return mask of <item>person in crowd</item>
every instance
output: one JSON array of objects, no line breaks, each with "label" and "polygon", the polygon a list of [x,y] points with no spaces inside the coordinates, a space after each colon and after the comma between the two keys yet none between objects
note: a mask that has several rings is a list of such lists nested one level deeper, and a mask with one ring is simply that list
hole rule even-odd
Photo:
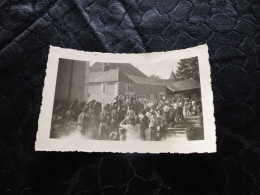
[{"label": "person in crowd", "polygon": [[111,105],[107,104],[103,107],[103,111],[100,113],[99,118],[100,122],[98,135],[98,139],[103,140],[108,139],[108,137],[110,129],[111,120],[111,116],[110,109],[109,111],[110,106]]},{"label": "person in crowd", "polygon": [[174,119],[173,117],[174,124],[176,122],[177,123],[179,119],[178,118],[178,103],[176,99],[173,100],[173,105],[172,106],[174,114],[173,115]]},{"label": "person in crowd", "polygon": [[127,116],[134,116],[135,114],[134,110],[134,106],[130,105],[127,111]]},{"label": "person in crowd", "polygon": [[191,108],[193,115],[196,115],[197,113],[197,103],[194,97],[191,102]]},{"label": "person in crowd", "polygon": [[55,116],[53,113],[52,122],[52,123],[50,135],[51,138],[58,138],[62,136],[63,133],[64,135],[64,129],[65,121],[63,117],[63,114],[61,109],[60,109],[56,111]]},{"label": "person in crowd", "polygon": [[124,112],[122,104],[120,105],[122,106],[118,106],[117,113],[117,119],[118,123],[119,123],[124,120],[125,116],[125,112]]},{"label": "person in crowd", "polygon": [[53,118],[53,120],[57,120],[55,119],[59,117],[63,118],[64,116],[64,114],[63,113],[64,109],[63,105],[62,105],[60,100],[56,100],[54,103]]},{"label": "person in crowd", "polygon": [[177,115],[178,121],[182,121],[184,119],[183,112],[183,101],[180,99],[177,105],[178,105],[177,108]]},{"label": "person in crowd", "polygon": [[78,115],[77,127],[76,131],[82,135],[86,135],[87,131],[87,124],[89,117],[88,113],[87,113],[89,109],[89,107],[86,107],[84,108],[82,113]]},{"label": "person in crowd", "polygon": [[119,138],[119,134],[116,132],[111,132],[109,136],[109,140],[118,140]]},{"label": "person in crowd", "polygon": [[170,106],[169,113],[168,111],[169,117],[169,124],[166,126],[170,127],[174,127],[175,123],[175,119],[176,117],[175,113],[176,113],[173,107],[174,106]]},{"label": "person in crowd", "polygon": [[195,113],[192,105],[192,101],[190,100],[188,104],[188,108],[190,115],[191,116],[195,115]]},{"label": "person in crowd", "polygon": [[184,101],[183,108],[183,116],[186,116],[184,117],[189,116],[190,116],[189,109],[189,101],[187,99]]},{"label": "person in crowd", "polygon": [[130,115],[128,118],[127,117],[128,121],[126,124],[124,119],[120,124],[119,127],[120,140],[122,141],[131,140],[136,140],[140,139],[140,127],[136,122],[136,118],[134,116]]},{"label": "person in crowd", "polygon": [[163,114],[163,110],[158,110],[157,113],[157,119],[158,123],[157,128],[158,135],[157,136],[157,140],[161,140],[161,138],[167,139],[166,138],[166,124],[165,119]]},{"label": "person in crowd", "polygon": [[133,111],[135,116],[138,116],[139,108],[139,106],[136,100],[134,100],[132,106]]},{"label": "person in crowd", "polygon": [[150,122],[151,119],[151,115],[152,115],[150,111],[151,109],[152,108],[148,107],[146,109],[146,115],[148,118]]},{"label": "person in crowd", "polygon": [[81,108],[78,100],[74,100],[71,104],[70,106],[70,110],[72,110],[73,111],[75,115],[75,119],[77,120],[78,118],[78,116],[82,110],[82,108]]},{"label": "person in crowd", "polygon": [[[191,99],[185,98],[181,96],[169,97],[164,97],[157,101],[151,101],[146,98],[125,98],[122,96],[117,96],[114,101],[105,105],[102,110],[102,104],[94,99],[88,103],[82,102],[80,103],[84,106],[81,107],[78,100],[75,100],[71,103],[67,101],[54,99],[53,114],[52,120],[53,120],[51,133],[53,137],[57,137],[63,134],[75,132],[75,130],[83,135],[88,135],[90,138],[106,140],[123,140],[136,139],[137,137],[141,140],[156,140],[156,136],[159,131],[163,133],[163,138],[166,138],[166,134],[167,128],[172,128],[186,117],[200,114],[202,110],[201,101],[202,100],[193,98]],[[149,131],[150,135],[145,132]]]},{"label": "person in crowd", "polygon": [[66,113],[65,115],[67,120],[70,121],[70,120],[74,120],[75,118],[75,114],[71,109],[71,107]]},{"label": "person in crowd", "polygon": [[150,139],[151,141],[155,140],[155,134],[158,123],[157,117],[155,112],[152,108],[150,111],[151,115],[150,124],[149,122],[150,135]]},{"label": "person in crowd", "polygon": [[103,140],[108,139],[110,123],[111,123],[111,116],[109,108],[110,107],[109,104],[106,104],[103,108],[103,109],[99,116],[100,123],[99,126],[98,135],[98,139]]},{"label": "person in crowd", "polygon": [[167,101],[164,105],[163,110],[163,112],[166,123],[167,127],[169,124],[170,119],[169,112],[170,114],[169,110],[170,112],[170,106],[169,108]]},{"label": "person in crowd", "polygon": [[202,111],[202,105],[201,100],[197,100],[196,103],[196,108],[195,106],[196,112],[197,115],[199,112],[199,115]]},{"label": "person in crowd", "polygon": [[111,107],[111,130],[113,131],[117,131],[118,119],[118,107],[116,103],[114,103]]},{"label": "person in crowd", "polygon": [[149,123],[150,123],[149,119],[146,114],[146,111],[143,109],[141,110],[140,111],[139,119],[140,123],[140,134],[141,140],[144,140],[145,142],[146,138],[146,129],[150,128],[149,127]]}]

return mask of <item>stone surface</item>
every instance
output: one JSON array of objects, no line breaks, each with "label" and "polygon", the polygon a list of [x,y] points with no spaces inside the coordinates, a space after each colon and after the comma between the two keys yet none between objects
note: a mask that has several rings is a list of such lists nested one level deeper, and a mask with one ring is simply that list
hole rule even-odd
[{"label": "stone surface", "polygon": [[154,10],[150,10],[143,15],[141,25],[142,29],[149,34],[153,34],[160,33],[165,26],[166,26],[168,19],[167,15],[160,15],[158,11],[155,8]]},{"label": "stone surface", "polygon": [[236,25],[235,29],[238,33],[245,34],[250,36],[254,35],[257,30],[260,30],[260,26],[258,26],[254,23],[250,21],[246,20],[241,19],[243,20],[238,21],[237,26]]},{"label": "stone surface", "polygon": [[192,4],[190,2],[186,1],[180,1],[180,2],[176,8],[171,12],[169,14],[172,20],[177,22],[181,22],[187,20],[189,17],[189,15],[192,9]]},{"label": "stone surface", "polygon": [[210,9],[210,6],[206,3],[198,3],[200,4],[195,4],[190,15],[191,15],[190,20],[191,21],[195,23],[199,22],[203,22],[205,18],[206,19],[208,17],[208,13]]},{"label": "stone surface", "polygon": [[235,19],[226,15],[222,13],[217,13],[219,14],[214,14],[211,18],[207,19],[206,22],[212,29],[218,32],[224,33],[227,32],[231,31],[234,28],[236,21]]},{"label": "stone surface", "polygon": [[[259,172],[260,152],[260,83],[259,79],[260,61],[260,37],[259,33],[260,19],[259,0],[215,0],[211,1],[201,0],[127,0],[123,1],[113,0],[79,0],[75,1],[65,0],[7,1],[3,0],[0,3],[0,188],[0,194],[110,194],[236,194],[260,194],[260,176]],[[166,154],[152,155],[146,154],[60,153],[34,152],[34,144],[41,103],[49,43],[56,46],[88,51],[111,52],[134,52],[138,53],[186,48],[204,43],[208,43],[210,60],[216,122],[217,147],[219,151],[215,154],[206,154],[175,155]]]},{"label": "stone surface", "polygon": [[252,5],[252,13],[257,20],[260,21],[260,10],[259,12],[260,8],[259,2]]}]

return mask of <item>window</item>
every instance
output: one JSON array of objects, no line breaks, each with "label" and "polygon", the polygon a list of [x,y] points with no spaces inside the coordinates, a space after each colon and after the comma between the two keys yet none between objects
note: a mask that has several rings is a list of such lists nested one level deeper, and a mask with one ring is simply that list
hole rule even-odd
[{"label": "window", "polygon": [[102,93],[106,93],[106,83],[102,83],[101,86],[101,91]]}]

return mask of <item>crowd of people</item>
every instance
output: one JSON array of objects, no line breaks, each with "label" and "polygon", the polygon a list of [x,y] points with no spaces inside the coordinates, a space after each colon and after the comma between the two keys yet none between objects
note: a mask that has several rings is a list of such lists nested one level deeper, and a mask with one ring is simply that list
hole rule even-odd
[{"label": "crowd of people", "polygon": [[91,139],[104,140],[119,140],[123,141],[128,140],[159,140],[166,139],[166,132],[169,127],[173,127],[181,121],[187,116],[192,116],[201,113],[202,109],[200,98],[185,98],[182,96],[169,98],[163,97],[158,100],[151,101],[145,98],[129,98],[118,96],[113,102],[103,105],[100,102],[93,100],[87,103],[76,100],[70,103],[66,101],[55,100],[54,105],[50,138],[58,138],[64,135],[68,135],[74,132],[78,133]]}]

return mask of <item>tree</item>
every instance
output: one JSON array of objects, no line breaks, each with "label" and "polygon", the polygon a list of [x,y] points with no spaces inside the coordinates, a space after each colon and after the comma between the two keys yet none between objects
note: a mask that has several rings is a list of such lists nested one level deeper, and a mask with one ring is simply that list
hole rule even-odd
[{"label": "tree", "polygon": [[161,77],[157,75],[154,74],[150,76],[151,79],[155,81],[157,81],[161,79]]},{"label": "tree", "polygon": [[176,72],[176,76],[180,79],[194,79],[199,81],[199,72],[198,61],[198,57],[191,57],[193,58],[181,59],[179,60]]}]

